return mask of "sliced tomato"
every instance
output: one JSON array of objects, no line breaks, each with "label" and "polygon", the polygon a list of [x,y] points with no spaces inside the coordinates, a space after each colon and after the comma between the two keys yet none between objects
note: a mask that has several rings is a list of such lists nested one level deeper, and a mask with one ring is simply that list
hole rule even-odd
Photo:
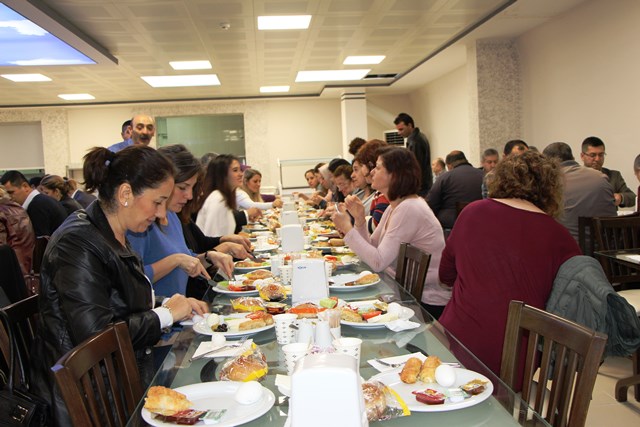
[{"label": "sliced tomato", "polygon": [[369,311],[361,314],[362,318],[365,320],[375,317],[382,314],[382,311],[378,310],[373,310],[375,311]]},{"label": "sliced tomato", "polygon": [[229,284],[228,288],[230,291],[239,292],[247,291],[248,286],[244,285],[239,285]]},{"label": "sliced tomato", "polygon": [[335,262],[339,261],[338,260],[338,258],[336,256],[326,255],[324,257],[326,261]]}]

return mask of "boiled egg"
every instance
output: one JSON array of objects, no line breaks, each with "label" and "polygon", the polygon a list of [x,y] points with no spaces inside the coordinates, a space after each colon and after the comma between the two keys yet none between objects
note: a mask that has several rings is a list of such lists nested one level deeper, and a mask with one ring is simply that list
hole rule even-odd
[{"label": "boiled egg", "polygon": [[213,330],[215,330],[220,323],[220,317],[218,314],[214,313],[210,313],[207,318],[207,325]]},{"label": "boiled egg", "polygon": [[263,394],[263,387],[256,381],[249,381],[241,384],[236,391],[234,397],[236,401],[240,404],[245,405],[249,405],[258,402],[262,398]]},{"label": "boiled egg", "polygon": [[455,371],[453,367],[449,365],[441,364],[435,370],[435,378],[437,383],[444,387],[451,387],[455,383],[456,379],[456,375]]}]

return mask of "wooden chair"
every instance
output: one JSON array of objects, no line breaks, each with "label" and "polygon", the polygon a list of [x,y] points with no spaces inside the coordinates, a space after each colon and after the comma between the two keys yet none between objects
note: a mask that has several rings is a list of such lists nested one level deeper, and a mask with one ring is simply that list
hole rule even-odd
[{"label": "wooden chair", "polygon": [[578,242],[583,255],[591,256],[593,257],[596,250],[596,238],[595,234],[594,229],[593,217],[578,217]]},{"label": "wooden chair", "polygon": [[127,326],[124,322],[118,322],[86,340],[62,357],[51,369],[66,405],[73,425],[78,426],[108,426],[125,425],[143,395],[138,368]]},{"label": "wooden chair", "polygon": [[424,252],[416,247],[412,246],[408,243],[401,243],[396,270],[396,281],[412,295],[417,301],[421,301],[425,281],[430,261],[431,255]]},{"label": "wooden chair", "polygon": [[[518,301],[511,301],[510,305],[502,356],[500,377],[512,388],[517,386],[522,378],[522,400],[528,403],[552,425],[556,427],[577,427],[584,426],[598,370],[604,350],[607,338],[605,334],[593,331],[575,323]],[[519,370],[520,352],[525,348],[526,354],[523,376]],[[539,367],[538,385],[534,384],[534,375]]]},{"label": "wooden chair", "polygon": [[[597,217],[593,219],[598,246],[600,250],[618,250],[636,248],[640,248],[640,216],[636,215],[628,215],[630,216],[610,217]],[[631,268],[612,259],[607,259],[600,256],[600,261],[607,277],[613,285],[629,283],[640,282],[640,274],[637,269]]]},{"label": "wooden chair", "polygon": [[[24,372],[14,372],[14,385],[18,385],[22,383],[29,385],[29,373],[27,369],[30,365],[32,346],[37,328],[38,306],[38,296],[36,295],[7,306],[2,309],[6,314],[12,326],[14,337],[18,350],[16,356],[18,361],[17,365],[24,367]],[[3,357],[7,367],[9,366],[10,354],[9,339],[4,326],[0,326],[0,344]]]}]

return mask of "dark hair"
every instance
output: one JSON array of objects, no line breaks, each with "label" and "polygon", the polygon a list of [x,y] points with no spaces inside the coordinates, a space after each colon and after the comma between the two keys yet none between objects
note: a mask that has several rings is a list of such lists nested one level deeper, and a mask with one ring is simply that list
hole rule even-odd
[{"label": "dark hair", "polygon": [[583,142],[582,141],[581,149],[583,153],[587,152],[588,147],[605,147],[605,145],[603,141],[599,138],[594,136],[590,136],[590,137],[585,138]]},{"label": "dark hair", "polygon": [[358,152],[355,157],[354,162],[356,161],[362,165],[368,168],[369,171],[373,170],[375,167],[379,152],[381,148],[387,146],[386,142],[376,139],[372,139],[363,145]]},{"label": "dark hair", "polygon": [[456,150],[451,152],[447,155],[445,159],[445,163],[448,165],[456,166],[463,163],[468,163],[465,155],[462,151]]},{"label": "dark hair", "polygon": [[413,120],[411,116],[405,113],[401,113],[395,118],[394,123],[396,125],[402,122],[413,127],[415,127],[414,121]]},{"label": "dark hair", "polygon": [[446,166],[445,161],[441,158],[439,157],[434,160],[443,170],[447,167]]},{"label": "dark hair", "polygon": [[530,202],[552,217],[557,217],[562,211],[562,182],[560,169],[557,162],[537,152],[529,151],[517,156],[508,156],[497,164],[491,175],[492,178],[488,180],[488,192],[490,198],[516,198],[526,200]]},{"label": "dark hair", "polygon": [[571,147],[567,144],[563,142],[555,142],[548,145],[543,151],[543,155],[547,156],[547,157],[556,159],[561,162],[572,160],[574,160],[574,157],[572,153]]},{"label": "dark hair", "polygon": [[10,182],[12,186],[17,187],[21,186],[24,182],[28,184],[27,178],[20,172],[15,170],[11,170],[5,172],[0,179],[0,184],[4,185],[8,182]]},{"label": "dark hair", "polygon": [[324,162],[319,162],[318,165],[317,163],[313,169],[314,173],[320,173],[319,170],[319,169],[327,163]]},{"label": "dark hair", "polygon": [[314,169],[308,169],[304,174],[305,178],[308,173],[310,173],[314,175],[315,175],[316,171],[315,167]]},{"label": "dark hair", "polygon": [[489,156],[498,156],[499,154],[497,150],[493,148],[489,148],[485,150],[484,151],[482,155],[482,161],[483,161]]},{"label": "dark hair", "polygon": [[391,175],[391,181],[387,196],[388,200],[392,201],[410,195],[417,194],[421,184],[421,171],[415,156],[412,152],[404,148],[398,147],[383,147],[379,153],[379,157],[384,167]]},{"label": "dark hair", "polygon": [[105,210],[114,210],[116,203],[116,191],[121,184],[128,183],[131,187],[135,197],[149,188],[157,188],[168,179],[174,176],[174,168],[169,159],[153,148],[140,145],[134,145],[115,153],[103,147],[94,147],[84,156],[83,173],[87,191],[92,192],[97,190],[99,194],[99,199]]},{"label": "dark hair", "polygon": [[124,133],[127,127],[131,126],[132,124],[132,120],[130,119],[124,122],[123,123],[121,127],[121,132]]},{"label": "dark hair", "polygon": [[178,215],[182,223],[188,223],[195,206],[197,206],[200,200],[202,192],[202,180],[204,176],[204,170],[199,160],[195,158],[191,152],[183,144],[176,144],[161,147],[157,150],[164,155],[172,162],[175,169],[175,174],[174,179],[176,184],[184,182],[192,178],[194,175],[198,178],[192,189],[193,194],[192,199],[188,200]]},{"label": "dark hair", "polygon": [[351,176],[352,172],[353,174],[353,169],[351,165],[347,164],[348,165],[341,165],[335,169],[334,174],[333,172],[334,177],[342,176],[343,177],[349,181],[352,181]]},{"label": "dark hair", "polygon": [[328,167],[329,171],[333,174],[338,167],[342,165],[350,165],[350,163],[346,160],[341,158],[337,158],[330,161]]},{"label": "dark hair", "polygon": [[238,158],[229,154],[222,154],[217,156],[209,162],[203,186],[203,202],[213,191],[217,190],[221,192],[229,209],[235,210],[237,205],[235,191],[236,187],[231,185],[228,178],[229,171],[234,160],[240,163]]},{"label": "dark hair", "polygon": [[633,168],[634,166],[634,171],[636,174],[639,170],[640,172],[640,154],[635,158]]},{"label": "dark hair", "polygon": [[46,175],[41,179],[40,185],[49,189],[50,190],[58,190],[63,198],[67,197],[69,192],[71,191],[71,187],[67,180],[57,175]]},{"label": "dark hair", "polygon": [[524,140],[514,139],[516,140],[511,140],[506,143],[504,147],[503,153],[505,156],[509,155],[512,151],[514,147],[524,147],[528,149],[529,148],[526,142],[522,141]]},{"label": "dark hair", "polygon": [[363,138],[357,137],[353,139],[352,139],[350,143],[349,144],[349,150],[348,148],[349,153],[355,156],[360,148],[367,142]]},{"label": "dark hair", "polygon": [[31,187],[36,188],[39,186],[44,176],[36,176],[31,178],[30,178],[28,182]]}]

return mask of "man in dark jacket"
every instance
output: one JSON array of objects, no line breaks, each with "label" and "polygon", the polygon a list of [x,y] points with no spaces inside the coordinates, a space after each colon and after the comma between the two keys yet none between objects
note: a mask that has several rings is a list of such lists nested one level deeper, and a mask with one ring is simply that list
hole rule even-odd
[{"label": "man in dark jacket", "polygon": [[421,170],[421,187],[418,193],[420,196],[425,197],[429,191],[433,183],[431,165],[430,146],[427,138],[415,125],[412,117],[405,113],[400,113],[394,121],[394,123],[399,134],[406,139],[406,145],[409,150],[414,153]]}]

